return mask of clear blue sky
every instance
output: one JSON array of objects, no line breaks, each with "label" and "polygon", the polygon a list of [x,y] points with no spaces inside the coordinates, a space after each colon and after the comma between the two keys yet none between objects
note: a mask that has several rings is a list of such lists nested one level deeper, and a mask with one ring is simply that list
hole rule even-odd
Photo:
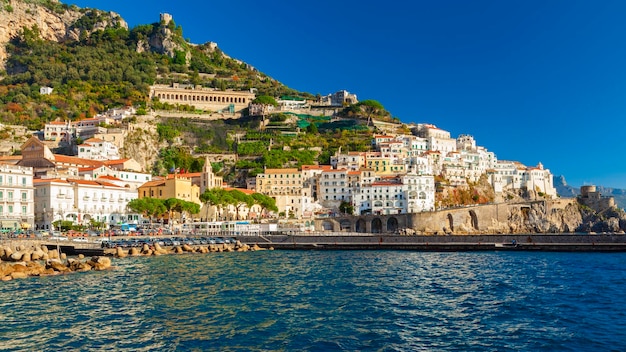
[{"label": "clear blue sky", "polygon": [[323,0],[314,1],[238,0],[209,1],[135,0],[129,1],[75,0],[68,3],[118,12],[132,26],[158,22],[161,11],[172,14],[175,22],[182,26],[184,36],[194,43],[215,42],[226,54],[246,62],[294,89],[322,95],[344,89],[356,94],[360,100],[375,99],[402,122],[428,122],[451,132],[453,137],[463,134],[472,134],[479,144],[496,153],[498,159],[519,161],[531,167],[541,162],[556,175],[564,175],[569,185],[593,184],[626,189],[626,1],[531,0],[421,1]]}]

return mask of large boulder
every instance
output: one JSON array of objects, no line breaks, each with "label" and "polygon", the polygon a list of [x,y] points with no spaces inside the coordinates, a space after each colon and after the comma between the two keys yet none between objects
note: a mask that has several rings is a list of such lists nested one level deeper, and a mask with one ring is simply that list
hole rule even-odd
[{"label": "large boulder", "polygon": [[28,274],[24,272],[14,272],[10,275],[12,279],[16,279],[27,278],[28,276]]},{"label": "large boulder", "polygon": [[127,253],[122,247],[117,247],[116,252],[116,257],[121,258],[127,257],[128,254]]},{"label": "large boulder", "polygon": [[2,259],[5,260],[10,260],[12,253],[13,255],[13,250],[9,247],[4,247]]},{"label": "large boulder", "polygon": [[183,244],[182,246],[182,250],[186,252],[193,252],[194,250],[191,246],[187,244]]},{"label": "large boulder", "polygon": [[46,254],[40,247],[36,247],[34,251],[32,252],[31,256],[31,260],[35,261],[38,260],[42,260]]},{"label": "large boulder", "polygon": [[72,271],[68,267],[59,260],[57,259],[49,259],[46,264],[46,268],[52,268],[54,271],[63,273]]},{"label": "large boulder", "polygon": [[108,269],[111,267],[111,260],[109,257],[101,256],[93,256],[87,263],[91,265],[96,271],[100,271]]}]

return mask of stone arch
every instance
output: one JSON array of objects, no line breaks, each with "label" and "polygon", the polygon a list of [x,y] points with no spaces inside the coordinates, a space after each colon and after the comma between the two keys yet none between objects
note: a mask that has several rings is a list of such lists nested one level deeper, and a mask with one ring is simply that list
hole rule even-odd
[{"label": "stone arch", "polygon": [[387,232],[394,232],[398,231],[398,222],[397,218],[393,217],[390,217],[387,221]]},{"label": "stone arch", "polygon": [[322,230],[325,231],[333,231],[333,223],[330,221],[323,221],[322,226]]},{"label": "stone arch", "polygon": [[476,230],[479,230],[478,219],[476,214],[474,210],[470,210],[469,212],[471,223],[471,227]]},{"label": "stone arch", "polygon": [[349,219],[343,219],[339,221],[340,227],[340,231],[345,231],[350,232],[352,228],[352,225]]},{"label": "stone arch", "polygon": [[365,220],[361,218],[356,222],[355,231],[359,233],[363,233],[367,232],[366,228],[366,224]]},{"label": "stone arch", "polygon": [[371,232],[374,233],[381,233],[382,231],[382,222],[380,218],[376,218],[372,220],[371,225]]},{"label": "stone arch", "polygon": [[452,214],[448,214],[447,216],[449,228],[452,231],[454,231],[454,223]]}]

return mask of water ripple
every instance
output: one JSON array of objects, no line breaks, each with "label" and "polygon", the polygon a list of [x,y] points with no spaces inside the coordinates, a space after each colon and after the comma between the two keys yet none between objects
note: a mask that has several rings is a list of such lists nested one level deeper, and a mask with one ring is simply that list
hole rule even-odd
[{"label": "water ripple", "polygon": [[0,351],[64,350],[193,351],[429,351],[433,350],[474,351],[547,351],[626,350],[626,332],[616,328],[626,319],[626,313],[620,309],[620,299],[626,287],[626,254],[489,252],[481,253],[437,253],[378,251],[342,251],[315,252],[266,251],[260,252],[117,259],[115,270],[0,282]]}]

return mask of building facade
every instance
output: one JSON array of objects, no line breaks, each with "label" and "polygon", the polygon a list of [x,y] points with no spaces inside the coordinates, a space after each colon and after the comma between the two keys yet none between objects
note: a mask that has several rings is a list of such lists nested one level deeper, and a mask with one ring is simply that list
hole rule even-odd
[{"label": "building facade", "polygon": [[34,223],[34,199],[33,176],[33,169],[29,167],[23,167],[12,165],[0,164],[0,223],[2,232],[11,232],[33,228]]},{"label": "building facade", "polygon": [[71,221],[73,224],[87,226],[93,221],[102,223],[107,227],[114,226],[126,222],[136,223],[140,220],[138,214],[130,213],[127,209],[128,202],[137,198],[137,192],[128,188],[119,186],[112,183],[100,180],[92,180],[52,178],[48,179],[38,179],[33,182],[35,190],[35,220],[37,229],[55,230],[54,223],[58,221]]},{"label": "building facade", "polygon": [[199,109],[208,110],[215,112],[229,112],[231,113],[240,112],[244,109],[255,99],[256,95],[249,91],[223,91],[215,89],[204,88],[200,86],[183,85],[175,83],[171,86],[163,85],[155,85],[150,87],[150,98],[157,98],[162,102],[172,104],[177,104],[190,105]]}]

